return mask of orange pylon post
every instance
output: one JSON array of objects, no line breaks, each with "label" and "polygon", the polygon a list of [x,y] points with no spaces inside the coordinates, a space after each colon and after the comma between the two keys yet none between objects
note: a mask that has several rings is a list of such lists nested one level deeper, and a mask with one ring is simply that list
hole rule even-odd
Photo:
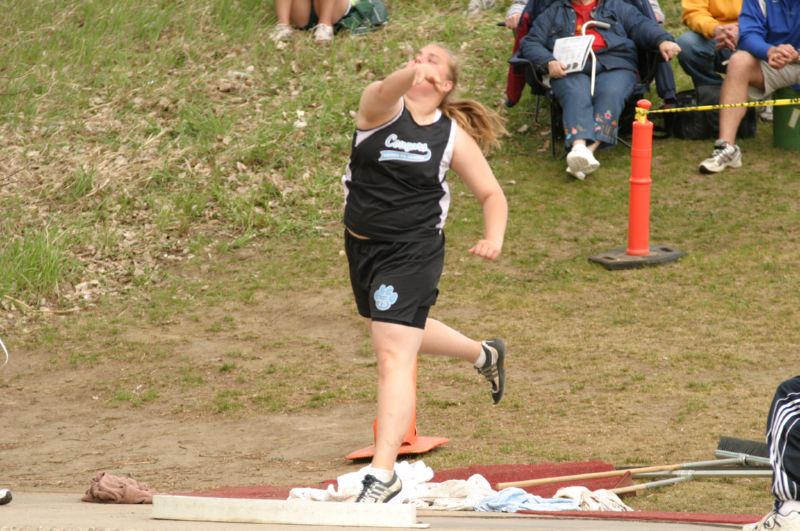
[{"label": "orange pylon post", "polygon": [[[629,202],[628,244],[626,251],[628,255],[637,256],[645,256],[649,254],[650,193],[652,180],[651,173],[653,123],[648,120],[645,115],[642,121],[634,120],[632,134],[631,163]],[[647,111],[651,106],[651,102],[644,100],[639,100],[636,106]]]},{"label": "orange pylon post", "polygon": [[[448,442],[450,440],[444,437],[428,436],[421,436],[417,434],[416,417],[416,411],[414,411],[410,425],[404,437],[398,453],[400,455],[418,454],[425,453]],[[373,444],[369,446],[352,452],[346,456],[347,459],[356,460],[370,458],[374,455],[375,445]],[[376,417],[373,422],[373,441],[377,440],[378,422]],[[414,368],[414,386],[416,391],[417,377],[417,364],[415,361]]]},{"label": "orange pylon post", "polygon": [[652,103],[645,99],[637,100],[636,118],[633,124],[631,155],[631,164],[628,223],[628,248],[617,248],[589,258],[590,261],[598,263],[610,270],[638,268],[653,265],[658,265],[675,261],[686,254],[670,246],[661,245],[649,246],[650,218],[650,205],[653,123],[646,118]]}]

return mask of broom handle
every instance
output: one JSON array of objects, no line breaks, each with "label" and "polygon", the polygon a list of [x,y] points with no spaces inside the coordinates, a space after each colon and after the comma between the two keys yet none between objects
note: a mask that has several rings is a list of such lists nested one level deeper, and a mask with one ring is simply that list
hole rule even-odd
[{"label": "broom handle", "polygon": [[499,483],[496,486],[499,491],[508,487],[525,487],[552,483],[578,480],[602,478],[621,476],[629,474],[678,470],[685,465],[680,464],[673,464],[627,469],[620,469],[600,472],[579,474],[567,476],[559,476],[527,480],[511,482]]}]

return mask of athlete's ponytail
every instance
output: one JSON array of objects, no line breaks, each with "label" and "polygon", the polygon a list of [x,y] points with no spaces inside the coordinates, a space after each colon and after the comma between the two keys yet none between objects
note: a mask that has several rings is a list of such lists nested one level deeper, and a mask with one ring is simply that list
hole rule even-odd
[{"label": "athlete's ponytail", "polygon": [[437,46],[448,52],[448,66],[450,79],[453,83],[453,89],[449,92],[440,105],[440,109],[444,114],[457,122],[460,127],[474,139],[485,153],[500,145],[500,137],[508,135],[503,119],[498,113],[489,109],[479,102],[471,99],[450,100],[450,96],[455,92],[458,82],[460,68],[453,54],[444,46],[437,44]]},{"label": "athlete's ponytail", "polygon": [[508,134],[504,126],[504,121],[502,117],[475,100],[465,99],[451,101],[445,100],[442,105],[442,113],[455,120],[464,131],[474,138],[484,152],[488,152],[500,145],[500,137]]}]

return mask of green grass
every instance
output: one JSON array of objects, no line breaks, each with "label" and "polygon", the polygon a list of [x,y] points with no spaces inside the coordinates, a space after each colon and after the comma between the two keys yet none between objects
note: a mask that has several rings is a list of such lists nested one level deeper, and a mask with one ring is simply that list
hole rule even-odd
[{"label": "green grass", "polygon": [[[502,334],[510,344],[509,391],[501,408],[486,408],[486,389],[476,383],[474,372],[446,359],[420,359],[419,431],[451,437],[448,448],[425,459],[434,468],[486,462],[538,462],[597,458],[627,465],[707,459],[719,434],[760,438],[771,391],[796,360],[800,245],[796,234],[800,186],[793,153],[771,147],[772,126],[760,123],[756,138],[742,140],[745,168],[718,176],[699,176],[695,165],[710,153],[709,143],[656,139],[653,148],[650,242],[674,245],[687,253],[676,265],[613,273],[588,262],[588,256],[626,244],[630,152],[621,146],[598,154],[603,166],[583,183],[566,176],[563,161],[549,157],[547,109],[533,122],[534,98],[528,94],[512,109],[502,107],[510,35],[492,24],[503,17],[502,8],[468,19],[460,2],[392,1],[390,25],[362,38],[337,37],[333,46],[319,48],[303,33],[280,51],[266,37],[274,18],[270,2],[233,0],[114,2],[110,0],[39,1],[7,4],[0,27],[0,106],[4,180],[0,181],[0,334],[70,378],[83,378],[94,407],[135,408],[161,415],[229,417],[302,413],[375,402],[375,360],[352,304],[341,247],[342,174],[346,166],[359,94],[366,85],[404,63],[415,47],[437,40],[458,51],[464,65],[462,92],[503,113],[512,134],[489,160],[510,201],[510,221],[502,258],[486,264],[465,253],[481,233],[481,211],[464,186],[452,177],[453,202],[447,228],[448,256],[435,315],[470,335]],[[769,502],[764,484],[725,484],[714,499],[707,483],[699,481],[637,498],[637,508],[760,512]],[[681,32],[679,1],[662,2],[671,31]],[[75,287],[94,281],[98,293],[85,300]],[[688,79],[674,65],[679,89],[688,88]],[[77,391],[66,384],[56,391],[73,400]],[[55,320],[44,308],[66,312]]]},{"label": "green grass", "polygon": [[5,244],[0,244],[0,295],[12,298],[18,297],[22,300],[21,304],[39,305],[41,298],[58,296],[60,283],[68,279],[76,273],[79,265],[66,251],[66,233],[45,226],[39,229],[30,228],[17,237],[6,234]]}]

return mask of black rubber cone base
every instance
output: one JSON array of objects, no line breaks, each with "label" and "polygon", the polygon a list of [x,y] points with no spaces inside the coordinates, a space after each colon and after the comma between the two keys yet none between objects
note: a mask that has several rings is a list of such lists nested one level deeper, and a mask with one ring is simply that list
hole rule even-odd
[{"label": "black rubber cone base", "polygon": [[660,265],[673,262],[685,255],[685,253],[673,247],[665,245],[655,245],[649,247],[649,254],[645,256],[634,256],[626,254],[626,248],[616,248],[600,254],[589,257],[589,261],[599,264],[609,270],[632,269]]}]

